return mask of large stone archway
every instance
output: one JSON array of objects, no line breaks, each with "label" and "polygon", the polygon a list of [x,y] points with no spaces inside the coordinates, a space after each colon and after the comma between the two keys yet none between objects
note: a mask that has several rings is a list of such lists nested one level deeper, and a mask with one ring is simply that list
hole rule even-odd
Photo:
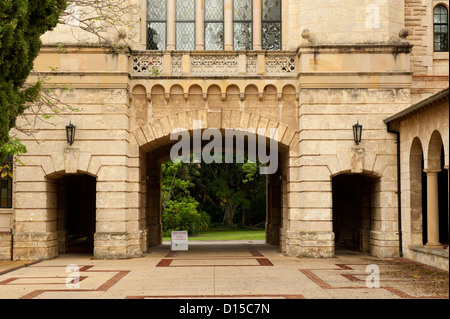
[{"label": "large stone archway", "polygon": [[[291,163],[299,162],[292,159],[299,157],[294,151],[298,148],[298,141],[296,132],[284,125],[264,117],[245,112],[227,111],[222,110],[211,112],[203,109],[172,114],[166,117],[151,122],[139,128],[133,132],[140,150],[140,175],[145,176],[146,184],[142,189],[140,201],[143,205],[140,215],[141,219],[139,224],[144,235],[144,247],[161,244],[162,234],[160,203],[160,184],[161,164],[170,159],[170,148],[179,140],[170,140],[170,133],[184,131],[192,139],[206,130],[215,129],[225,138],[226,133],[237,134],[231,152],[235,151],[240,137],[247,140],[242,143],[248,148],[250,138],[260,141],[265,140],[267,146],[277,144],[277,169],[267,176],[267,197],[266,240],[268,244],[279,245],[284,252],[290,246],[287,241],[289,229],[293,211],[292,206],[295,193],[289,190],[295,189],[292,185],[297,167]],[[225,152],[230,151],[229,147]]]}]

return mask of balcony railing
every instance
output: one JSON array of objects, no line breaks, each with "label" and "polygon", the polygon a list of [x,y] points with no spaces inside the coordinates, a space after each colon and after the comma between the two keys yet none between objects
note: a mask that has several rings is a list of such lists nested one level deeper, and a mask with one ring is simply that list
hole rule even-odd
[{"label": "balcony railing", "polygon": [[146,51],[136,53],[132,57],[132,68],[133,76],[144,77],[152,76],[152,67],[157,68],[161,76],[172,77],[188,76],[219,77],[248,76],[248,77],[261,76],[293,77],[297,75],[297,53],[293,51],[236,51],[224,52],[202,51],[168,51],[164,52]]}]

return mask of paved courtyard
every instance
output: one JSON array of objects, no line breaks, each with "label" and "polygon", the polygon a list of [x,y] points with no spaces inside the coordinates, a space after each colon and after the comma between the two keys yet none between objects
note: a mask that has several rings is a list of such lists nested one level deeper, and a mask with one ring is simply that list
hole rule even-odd
[{"label": "paved courtyard", "polygon": [[189,251],[172,252],[169,245],[153,247],[149,253],[141,258],[122,260],[94,260],[90,255],[76,254],[61,255],[55,259],[37,262],[0,262],[0,299],[155,299],[159,298],[170,299],[176,298],[187,299],[221,298],[232,299],[242,298],[273,299],[449,299],[448,273],[400,259],[384,259],[346,250],[337,250],[335,259],[316,259],[288,257],[278,251],[278,247],[262,244],[258,242],[228,244],[224,243],[190,244]]}]

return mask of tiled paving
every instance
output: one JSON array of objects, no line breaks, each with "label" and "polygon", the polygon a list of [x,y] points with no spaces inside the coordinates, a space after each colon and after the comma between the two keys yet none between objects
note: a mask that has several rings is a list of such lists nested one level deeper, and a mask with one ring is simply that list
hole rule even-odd
[{"label": "tiled paving", "polygon": [[[192,244],[189,251],[172,252],[169,245],[154,247],[145,257],[123,260],[93,260],[91,255],[73,254],[63,255],[51,260],[36,262],[0,262],[0,299],[133,299],[178,298],[220,298],[327,299],[388,299],[419,298],[424,299],[449,298],[448,289],[448,272],[436,271],[428,271],[423,273],[422,277],[407,275],[402,268],[410,264],[393,259],[376,258],[368,255],[344,250],[338,251],[335,258],[325,259],[315,259],[288,257],[279,252],[277,247],[261,244],[212,244],[206,245]],[[380,271],[379,288],[368,288],[366,282],[371,272],[367,270],[367,265],[376,265]],[[442,278],[447,278],[447,289],[428,291],[425,284],[432,285],[442,285]],[[73,269],[78,269],[79,277],[73,281]]]}]

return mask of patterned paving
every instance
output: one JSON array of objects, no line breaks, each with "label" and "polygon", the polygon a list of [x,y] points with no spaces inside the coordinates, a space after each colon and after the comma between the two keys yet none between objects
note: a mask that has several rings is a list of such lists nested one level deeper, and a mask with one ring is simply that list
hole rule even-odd
[{"label": "patterned paving", "polygon": [[[0,299],[70,299],[74,298],[137,299],[328,299],[356,298],[377,299],[449,299],[448,288],[432,294],[418,286],[426,281],[431,285],[438,283],[435,275],[427,277],[407,276],[396,276],[402,269],[402,263],[393,264],[390,260],[360,255],[344,255],[331,259],[304,259],[285,256],[271,246],[262,245],[206,246],[199,245],[184,251],[175,252],[165,247],[156,248],[145,257],[125,260],[108,261],[102,260],[93,260],[91,256],[67,255],[50,260],[18,266],[20,263],[8,264],[4,263],[0,276]],[[381,271],[379,288],[368,288],[366,281],[368,277],[367,266],[375,263]],[[68,280],[67,264],[78,264],[79,286],[67,287],[77,282]],[[448,272],[441,272],[439,278],[448,277]]]},{"label": "patterned paving", "polygon": [[[324,273],[328,273],[328,278],[331,278],[330,273],[335,273],[341,271],[347,270],[355,271],[355,269],[349,266],[369,266],[369,264],[336,264],[337,268],[331,269],[300,269],[301,272],[322,289],[349,289],[353,290],[364,289],[374,289],[366,287],[366,278],[369,274],[367,272],[363,273],[343,273],[338,275],[348,280],[348,282],[342,281],[338,282],[343,286],[334,286],[322,278]],[[389,283],[397,283],[401,282],[412,283],[419,280],[409,279],[397,279],[387,278],[381,279],[380,277],[380,287],[376,289],[382,289],[403,299],[448,299],[449,295],[435,296],[413,296],[401,290],[401,289],[390,286]]]},{"label": "patterned paving", "polygon": [[[113,276],[104,280],[100,286],[90,289],[65,289],[67,286],[67,274],[65,271],[67,266],[33,266],[33,268],[54,268],[55,275],[51,276],[30,276],[12,277],[2,281],[0,281],[0,286],[8,286],[12,289],[12,286],[33,286],[38,287],[55,285],[63,288],[53,289],[37,289],[20,297],[19,299],[32,299],[44,293],[53,292],[61,293],[68,292],[77,292],[79,293],[97,291],[107,291],[131,271],[98,270],[92,270],[92,265],[86,265],[79,268],[80,275],[77,282],[81,283],[87,279],[91,278],[96,274],[113,274]],[[60,270],[63,269],[64,273],[63,275],[57,274],[62,271]],[[68,283],[76,284],[74,280]]]},{"label": "patterned paving", "polygon": [[[263,254],[253,247],[249,246],[245,246],[245,247],[249,254],[248,256],[242,255],[216,255],[216,256],[209,254],[194,254],[194,256],[190,256],[189,251],[187,253],[182,251],[173,252],[173,251],[166,255],[155,267],[225,267],[229,266],[234,267],[259,266],[273,266],[269,259],[265,258]],[[187,255],[187,257],[183,256]]]}]

